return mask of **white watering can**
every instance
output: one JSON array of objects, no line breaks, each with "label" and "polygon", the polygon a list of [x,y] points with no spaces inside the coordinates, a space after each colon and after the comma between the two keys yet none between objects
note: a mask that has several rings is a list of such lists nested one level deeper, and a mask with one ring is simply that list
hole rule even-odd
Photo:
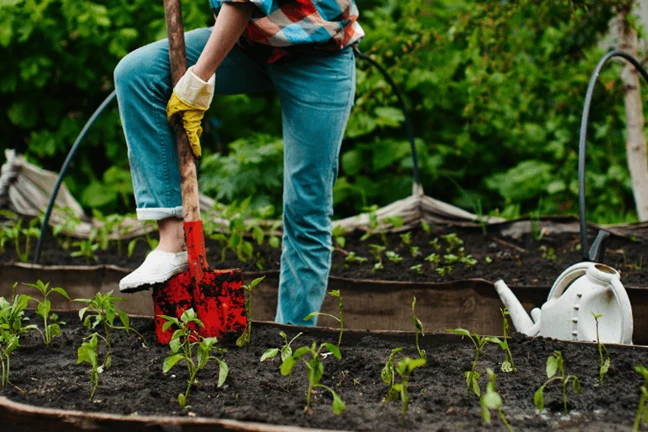
[{"label": "white watering can", "polygon": [[603,343],[619,343],[632,344],[633,322],[631,305],[626,291],[620,280],[619,272],[606,265],[593,262],[581,262],[570,267],[561,274],[551,288],[547,301],[541,308],[533,308],[530,316],[508,286],[500,279],[494,284],[498,294],[508,310],[516,330],[531,336],[542,336],[565,340],[596,341],[596,322],[592,313],[599,315],[599,340]]}]

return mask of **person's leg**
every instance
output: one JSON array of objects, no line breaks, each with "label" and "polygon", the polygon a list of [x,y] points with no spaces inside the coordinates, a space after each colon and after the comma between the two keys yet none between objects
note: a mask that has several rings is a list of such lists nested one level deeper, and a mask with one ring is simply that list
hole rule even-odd
[{"label": "person's leg", "polygon": [[347,49],[335,55],[301,57],[279,65],[269,65],[269,73],[279,93],[283,112],[284,158],[284,229],[278,305],[276,316],[276,322],[306,325],[314,325],[316,320],[305,322],[304,317],[313,311],[319,311],[325,294],[331,260],[331,245],[332,189],[337,176],[339,152],[344,132],[353,102],[355,90],[355,63],[352,49]]},{"label": "person's leg", "polygon": [[[182,224],[182,205],[176,143],[174,134],[167,121],[166,106],[172,92],[167,41],[162,40],[138,49],[124,57],[116,67],[114,75],[121,118],[128,147],[128,152],[139,219],[160,221],[160,243],[157,250],[172,253],[178,252],[185,246]],[[215,95],[246,93],[272,88],[272,84],[263,70],[248,58],[238,47],[234,48],[218,69],[215,87]],[[198,29],[185,34],[188,67],[195,64],[209,37],[212,29]]]}]

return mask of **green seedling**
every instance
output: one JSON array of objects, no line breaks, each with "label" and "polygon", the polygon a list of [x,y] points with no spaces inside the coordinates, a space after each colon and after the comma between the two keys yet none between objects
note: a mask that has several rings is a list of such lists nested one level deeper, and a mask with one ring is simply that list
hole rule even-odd
[{"label": "green seedling", "polygon": [[239,337],[236,342],[237,347],[242,347],[250,343],[251,339],[252,323],[252,289],[265,279],[265,276],[258,278],[254,279],[249,285],[243,285],[242,288],[248,292],[245,302],[245,307],[247,319],[247,323],[245,328],[243,332]]},{"label": "green seedling", "polygon": [[[324,373],[324,366],[320,359],[322,350],[325,348],[339,361],[342,357],[339,348],[331,343],[322,343],[318,348],[315,340],[310,348],[305,346],[296,349],[292,355],[283,360],[280,370],[283,376],[290,376],[297,361],[300,360],[304,363],[307,369],[308,387],[306,398],[306,406],[304,410],[308,414],[312,413],[311,406],[311,402],[312,392],[314,388],[322,388],[330,392],[333,398],[332,407],[333,414],[339,414],[345,410],[345,404],[335,391],[331,388],[320,383]],[[307,360],[304,358],[307,354],[311,357]]]},{"label": "green seedling", "polygon": [[79,248],[70,254],[73,257],[81,257],[85,258],[86,265],[92,262],[98,262],[98,258],[95,252],[100,248],[100,244],[95,242],[93,238],[90,238],[85,240],[73,242],[72,245]]},{"label": "green seedling", "polygon": [[599,369],[599,381],[602,385],[605,376],[609,369],[611,363],[608,351],[604,344],[600,342],[599,333],[599,320],[602,316],[602,314],[596,314],[591,311],[591,313],[595,320],[596,328],[596,339],[600,362]]},{"label": "green seedling", "polygon": [[412,232],[410,231],[407,232],[402,234],[400,234],[400,238],[403,245],[407,245],[407,246],[411,245],[412,241]]},{"label": "green seedling", "polygon": [[13,225],[3,226],[1,227],[3,242],[10,241],[14,244],[15,251],[20,261],[24,263],[29,260],[31,248],[31,240],[39,237],[40,233],[36,226],[39,222],[38,218],[34,218],[29,222],[27,227],[23,228],[24,219],[18,218]]},{"label": "green seedling", "polygon": [[641,396],[634,423],[633,432],[638,432],[642,418],[644,423],[648,423],[648,410],[646,410],[647,406],[648,398],[648,370],[642,365],[638,365],[640,366],[635,366],[635,370],[642,375],[644,382],[640,389],[641,391]]},{"label": "green seedling", "polygon": [[364,241],[371,237],[377,230],[379,225],[377,213],[378,207],[377,205],[373,205],[369,207],[363,207],[361,210],[367,212],[368,217],[369,221],[369,228],[365,234],[361,237],[360,241]]},{"label": "green seedling", "polygon": [[440,251],[441,247],[440,243],[439,242],[439,238],[434,238],[434,239],[429,242],[429,243],[435,251]]},{"label": "green seedling", "polygon": [[373,244],[369,244],[368,247],[369,252],[373,255],[374,259],[378,262],[382,262],[382,254],[386,249],[386,247],[381,245]]},{"label": "green seedling", "polygon": [[335,247],[339,248],[344,249],[346,245],[346,239],[345,237],[348,233],[344,227],[340,225],[336,225],[332,230],[333,244],[334,242]]},{"label": "green seedling", "polygon": [[502,315],[503,321],[503,340],[500,341],[500,347],[505,353],[505,359],[501,366],[501,370],[506,373],[511,372],[515,372],[516,370],[513,359],[508,342],[508,337],[509,323],[507,318],[510,314],[506,308],[500,310]]},{"label": "green seedling", "polygon": [[557,259],[554,248],[548,247],[544,245],[541,245],[539,249],[542,253],[541,255],[543,259],[545,259],[551,261],[556,261]]},{"label": "green seedling", "polygon": [[418,274],[421,274],[422,272],[423,265],[421,264],[418,264],[411,266],[409,269],[413,271]]},{"label": "green seedling", "polygon": [[383,217],[383,221],[389,224],[395,228],[399,228],[403,226],[404,224],[404,220],[402,216],[395,215],[397,216],[388,216],[384,218]]},{"label": "green seedling", "polygon": [[20,337],[28,332],[28,331],[37,329],[37,325],[23,325],[30,319],[24,316],[24,312],[27,307],[31,297],[23,294],[16,294],[17,281],[13,285],[13,293],[11,302],[7,301],[4,297],[0,297],[0,327],[9,333],[9,335],[13,335]]},{"label": "green seedling", "polygon": [[437,267],[436,271],[439,275],[443,277],[447,276],[452,272],[453,268],[452,266],[443,266],[438,268]]},{"label": "green seedling", "polygon": [[367,262],[368,260],[367,258],[358,256],[355,252],[352,251],[348,253],[345,258],[345,262],[350,263],[354,263],[361,264]]},{"label": "green seedling", "polygon": [[271,226],[270,230],[270,234],[268,238],[268,245],[273,248],[279,248],[281,244],[281,240],[277,234],[276,233],[279,228],[281,225],[282,221],[280,220],[278,221],[277,221]]},{"label": "green seedling", "polygon": [[414,370],[425,365],[427,361],[423,358],[413,359],[406,357],[397,364],[396,370],[402,381],[394,384],[394,389],[399,392],[402,403],[401,414],[401,426],[404,431],[406,422],[406,418],[409,400],[408,392],[409,382],[412,374]]},{"label": "green seedling", "polygon": [[64,207],[56,207],[56,211],[59,216],[58,221],[52,228],[52,232],[58,243],[62,247],[64,251],[69,252],[71,245],[71,234],[75,232],[77,228],[82,222],[71,207],[66,206]]},{"label": "green seedling", "polygon": [[[534,403],[537,409],[541,411],[544,409],[544,398],[543,391],[548,384],[553,381],[560,381],[562,385],[562,393],[564,409],[564,413],[568,414],[567,405],[567,396],[566,392],[567,386],[570,380],[572,381],[572,386],[575,392],[580,393],[581,391],[581,387],[579,379],[574,375],[565,375],[564,368],[564,361],[560,351],[555,351],[552,355],[548,357],[546,365],[546,372],[548,380],[538,388],[534,395]],[[556,374],[560,371],[560,375]]]},{"label": "green seedling", "polygon": [[465,268],[469,269],[476,265],[479,262],[470,255],[465,255],[467,256],[462,256],[459,260],[460,263],[464,264]]},{"label": "green seedling", "polygon": [[383,402],[387,402],[394,401],[398,399],[400,393],[394,388],[395,382],[396,373],[395,368],[395,359],[397,354],[404,349],[401,347],[392,350],[388,360],[381,372],[381,378],[386,385],[390,386],[386,394],[383,399]]},{"label": "green seedling", "polygon": [[431,230],[430,224],[423,220],[421,222],[421,227],[426,234],[430,234]]},{"label": "green seedling", "polygon": [[[31,298],[38,303],[36,313],[43,319],[44,329],[43,331],[37,328],[43,338],[45,345],[49,345],[52,341],[53,338],[61,334],[60,324],[66,324],[62,322],[57,322],[58,318],[57,314],[51,314],[51,303],[48,297],[51,293],[56,293],[70,300],[70,297],[64,289],[59,287],[54,287],[50,288],[50,282],[44,284],[40,279],[34,284],[25,284],[26,286],[35,288],[40,292],[44,299],[40,301],[37,298]],[[47,322],[51,320],[51,324]]]},{"label": "green seedling", "polygon": [[289,341],[285,332],[280,331],[280,335],[284,341],[284,345],[279,348],[272,348],[265,351],[260,360],[260,362],[267,360],[273,359],[279,354],[282,361],[284,361],[288,357],[292,356],[293,352],[291,345],[296,339],[303,335],[303,332],[300,332]]},{"label": "green seedling", "polygon": [[337,298],[338,302],[339,318],[330,314],[326,313],[318,312],[313,312],[308,315],[304,318],[304,321],[307,321],[317,316],[323,315],[332,318],[340,323],[340,329],[338,341],[337,346],[339,348],[342,340],[344,327],[343,316],[343,304],[341,295],[339,290],[332,290],[327,293],[333,297]]},{"label": "green seedling", "polygon": [[[105,294],[97,292],[93,299],[73,299],[74,302],[86,303],[88,305],[79,310],[79,317],[82,321],[84,326],[90,329],[95,329],[99,324],[103,326],[104,333],[101,337],[105,340],[107,347],[105,366],[107,370],[111,364],[111,354],[112,350],[110,329],[127,331],[127,333],[131,331],[140,337],[144,345],[146,345],[146,340],[142,335],[130,326],[130,317],[124,312],[117,309],[116,302],[125,300],[124,298],[118,297],[112,297],[113,290]],[[115,319],[117,316],[121,322],[122,326],[115,325]]]},{"label": "green seedling", "polygon": [[374,273],[374,274],[379,270],[383,270],[384,268],[384,266],[382,262],[380,261],[375,263],[372,269],[372,273]]},{"label": "green seedling", "polygon": [[494,261],[493,260],[490,256],[486,256],[484,259],[484,261],[486,264],[490,264]]},{"label": "green seedling", "polygon": [[435,268],[439,263],[440,265],[441,257],[440,255],[436,253],[432,253],[424,258],[425,261],[430,262],[433,268]]},{"label": "green seedling", "polygon": [[[19,346],[19,338],[28,331],[36,328],[35,324],[24,326],[23,323],[28,319],[24,317],[24,311],[28,304],[30,297],[23,295],[14,295],[11,303],[7,301],[4,297],[0,297],[0,365],[1,369],[0,382],[0,387],[4,387],[9,383],[11,360],[11,355]],[[14,293],[15,289],[17,284],[14,284]]]},{"label": "green seedling", "polygon": [[416,246],[410,246],[409,251],[410,251],[410,255],[414,258],[418,257],[420,254],[421,256],[420,247]]},{"label": "green seedling", "polygon": [[403,258],[395,252],[393,251],[387,251],[386,250],[385,255],[389,260],[390,261],[396,264],[400,263],[401,262]]},{"label": "green seedling", "polygon": [[497,410],[499,417],[506,428],[509,432],[513,432],[513,431],[503,412],[502,405],[502,399],[496,389],[496,374],[489,368],[487,368],[487,373],[489,380],[487,384],[485,393],[480,397],[480,404],[482,412],[482,416],[484,423],[489,424],[491,423],[491,419],[490,410]]},{"label": "green seedling", "polygon": [[447,245],[447,252],[451,252],[461,247],[464,243],[462,239],[460,239],[456,233],[451,233],[446,235],[440,236],[446,241]]},{"label": "green seedling", "polygon": [[81,346],[77,349],[77,364],[80,364],[84,362],[90,364],[91,368],[90,382],[92,390],[89,399],[92,400],[96,392],[99,382],[99,375],[105,370],[110,369],[111,361],[110,350],[108,349],[103,363],[99,366],[98,338],[102,338],[108,347],[108,342],[106,338],[95,332],[84,339]]},{"label": "green seedling", "polygon": [[411,306],[412,312],[412,316],[415,328],[415,344],[420,358],[426,359],[426,352],[420,348],[419,343],[419,332],[421,337],[425,336],[423,324],[422,323],[415,313],[416,297],[414,296]]},{"label": "green seedling", "polygon": [[464,372],[466,378],[467,392],[466,397],[469,398],[471,390],[479,397],[481,394],[478,382],[480,375],[476,370],[479,358],[487,343],[492,343],[500,345],[501,341],[497,338],[492,336],[481,336],[475,332],[470,333],[467,329],[455,328],[457,329],[447,329],[448,332],[468,337],[472,342],[475,348],[475,356],[472,365],[471,370]]},{"label": "green seedling", "polygon": [[443,256],[445,264],[448,265],[452,265],[459,261],[460,258],[456,255],[452,254],[447,254]]},{"label": "green seedling", "polygon": [[169,372],[179,361],[183,361],[187,367],[189,379],[185,394],[180,393],[177,399],[181,408],[191,408],[187,404],[187,397],[192,386],[196,381],[197,374],[208,364],[209,360],[216,360],[219,365],[218,382],[216,387],[221,387],[227,378],[229,370],[227,363],[211,354],[218,341],[216,338],[201,338],[192,328],[205,326],[198,318],[194,310],[191,308],[182,313],[180,320],[174,317],[162,316],[166,321],[163,325],[162,331],[167,331],[172,325],[176,326],[169,345],[172,354],[165,359],[163,365],[163,374]]}]

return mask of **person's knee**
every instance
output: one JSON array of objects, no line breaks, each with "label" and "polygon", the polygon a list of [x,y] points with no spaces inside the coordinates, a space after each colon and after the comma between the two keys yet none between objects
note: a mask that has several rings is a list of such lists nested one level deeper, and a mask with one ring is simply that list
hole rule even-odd
[{"label": "person's knee", "polygon": [[136,50],[122,58],[114,70],[114,81],[117,88],[126,86],[130,83],[134,82],[142,66],[142,63]]}]

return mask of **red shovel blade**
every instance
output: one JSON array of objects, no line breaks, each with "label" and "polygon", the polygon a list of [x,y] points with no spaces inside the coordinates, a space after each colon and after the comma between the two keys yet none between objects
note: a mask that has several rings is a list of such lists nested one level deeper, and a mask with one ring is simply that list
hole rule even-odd
[{"label": "red shovel blade", "polygon": [[199,329],[199,334],[204,337],[220,337],[227,333],[241,333],[247,325],[247,317],[245,307],[245,292],[242,288],[243,281],[241,269],[212,270],[207,267],[202,221],[185,222],[185,231],[189,262],[189,270],[174,276],[165,284],[154,289],[153,296],[156,317],[155,322],[157,340],[163,344],[168,344],[175,329],[171,327],[165,332],[161,331],[165,321],[159,314],[179,318],[186,309],[193,308],[205,327]]}]

